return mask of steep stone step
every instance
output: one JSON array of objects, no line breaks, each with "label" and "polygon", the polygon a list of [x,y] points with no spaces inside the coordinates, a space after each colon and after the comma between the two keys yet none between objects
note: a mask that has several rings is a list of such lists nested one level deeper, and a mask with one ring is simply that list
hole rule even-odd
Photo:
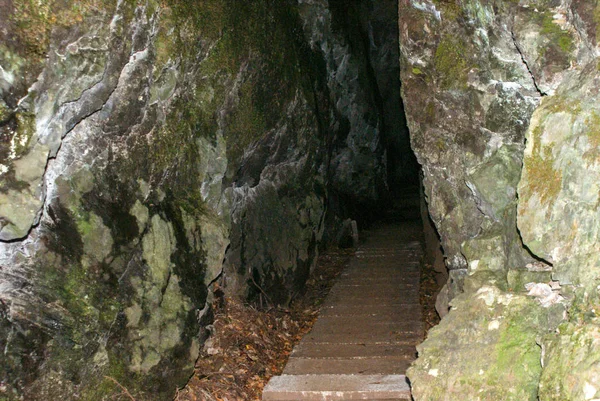
[{"label": "steep stone step", "polygon": [[[420,272],[416,271],[412,272],[404,272],[400,271],[396,272],[391,276],[375,276],[368,274],[361,275],[363,272],[357,271],[352,274],[344,273],[339,276],[337,285],[366,284],[364,285],[370,284],[375,285],[379,283],[383,284],[391,282],[396,283],[418,283],[420,278]],[[367,273],[370,271],[367,271],[363,273]]]},{"label": "steep stone step", "polygon": [[[390,285],[414,283],[415,279],[420,280],[420,274],[415,269],[414,274],[403,273],[396,270],[380,270],[374,269],[368,270],[362,269],[358,269],[354,271],[348,271],[348,274],[344,274],[340,275],[339,280],[340,285],[348,285],[351,283],[355,285],[359,285],[363,284],[365,285],[380,283],[386,278],[385,282]],[[336,289],[337,285],[332,289],[332,291]]]},{"label": "steep stone step", "polygon": [[325,306],[329,306],[337,304],[356,305],[356,306],[363,305],[392,305],[401,304],[406,301],[407,298],[417,298],[418,300],[419,293],[418,289],[412,289],[408,290],[405,290],[392,295],[384,294],[380,296],[374,296],[367,294],[358,294],[354,295],[346,294],[332,294],[332,296],[327,298],[324,304]]},{"label": "steep stone step", "polygon": [[399,296],[408,292],[418,292],[419,288],[418,285],[404,283],[402,284],[396,283],[393,285],[378,286],[362,285],[356,285],[338,286],[330,291],[328,296],[334,298],[356,297],[365,298],[379,298],[390,297],[390,299],[394,299]]},{"label": "steep stone step", "polygon": [[343,277],[347,276],[362,275],[367,275],[373,277],[391,277],[395,278],[404,276],[407,273],[412,272],[416,273],[419,272],[419,265],[412,266],[408,266],[400,267],[395,264],[386,265],[382,265],[378,266],[372,266],[350,267],[342,274]]},{"label": "steep stone step", "polygon": [[355,263],[349,265],[348,271],[352,271],[358,269],[370,269],[368,270],[377,269],[394,268],[404,272],[412,270],[418,270],[420,264],[410,263],[407,259],[403,259],[394,257],[385,258],[381,257],[374,258],[368,257],[360,258],[356,259]]},{"label": "steep stone step", "polygon": [[322,332],[343,332],[351,335],[355,332],[368,332],[373,328],[386,328],[390,330],[423,330],[423,324],[422,319],[385,319],[378,315],[375,316],[364,316],[360,317],[352,316],[324,316],[317,320],[313,327],[311,332],[317,335]]},{"label": "steep stone step", "polygon": [[397,282],[390,278],[388,283],[380,286],[364,284],[344,285],[335,286],[330,292],[328,296],[343,294],[351,296],[362,294],[366,296],[374,296],[383,293],[395,293],[410,290],[418,290],[419,286],[412,283],[403,282]]},{"label": "steep stone step", "polygon": [[410,388],[404,375],[350,375],[337,374],[333,375],[283,375],[272,378],[263,391],[263,401],[317,401],[384,400],[411,400]]}]

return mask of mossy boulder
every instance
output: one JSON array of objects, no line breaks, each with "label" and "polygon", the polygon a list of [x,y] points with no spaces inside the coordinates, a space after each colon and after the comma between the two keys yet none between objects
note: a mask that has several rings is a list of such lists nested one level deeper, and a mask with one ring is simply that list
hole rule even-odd
[{"label": "mossy boulder", "polygon": [[476,293],[459,295],[452,302],[452,310],[437,326],[431,329],[426,340],[417,347],[419,357],[407,372],[415,399],[422,400],[463,400],[467,401],[512,400],[529,400],[534,401],[538,399],[538,384],[542,369],[541,360],[542,350],[537,341],[540,336],[548,332],[548,313],[532,299],[525,296],[503,292],[495,287],[483,286]]},{"label": "mossy boulder", "polygon": [[560,400],[571,401],[582,401],[598,399],[600,395],[600,355],[598,351],[600,339],[600,326],[596,323],[590,324],[583,324],[570,323],[561,325],[556,334],[546,337],[542,344],[544,352],[542,360],[544,368],[540,383],[539,395],[541,400],[556,401]]}]

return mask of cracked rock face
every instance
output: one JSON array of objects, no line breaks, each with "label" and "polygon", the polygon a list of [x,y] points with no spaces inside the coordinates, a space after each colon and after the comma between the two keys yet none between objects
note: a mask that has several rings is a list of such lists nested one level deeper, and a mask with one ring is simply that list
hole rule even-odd
[{"label": "cracked rock face", "polygon": [[[430,214],[440,234],[448,268],[452,270],[481,270],[501,271],[509,265],[520,266],[523,256],[516,230],[516,189],[519,178],[525,134],[531,114],[541,98],[521,53],[513,40],[514,17],[523,8],[507,2],[482,2],[472,1],[460,6],[414,2],[400,7],[400,22],[403,93],[413,148],[423,168],[425,189],[428,200]],[[488,248],[493,251],[489,259],[480,259],[469,254]]]},{"label": "cracked rock face", "polygon": [[519,187],[519,227],[525,242],[534,253],[553,264],[553,278],[565,284],[581,284],[592,287],[600,274],[596,268],[599,264],[598,232],[600,225],[597,204],[600,192],[598,185],[598,131],[600,116],[598,108],[599,78],[596,60],[579,69],[572,71],[557,89],[554,95],[546,97],[533,116],[527,138],[523,174]]},{"label": "cracked rock face", "polygon": [[230,294],[254,300],[266,293],[272,303],[286,303],[304,283],[313,264],[323,232],[326,211],[337,213],[327,202],[333,195],[357,198],[356,205],[375,204],[385,192],[386,155],[380,138],[382,117],[366,74],[371,62],[364,51],[356,52],[344,29],[334,28],[328,1],[297,4],[270,1],[234,3],[211,0],[196,8],[183,1],[88,1],[45,4],[16,0],[0,3],[0,321],[0,346],[4,351],[0,372],[0,399],[110,399],[121,392],[114,379],[140,399],[166,399],[189,378],[211,318],[211,284],[219,278]]},{"label": "cracked rock face", "polygon": [[[455,293],[458,286],[465,293],[452,301],[450,313],[419,348],[419,359],[409,372],[416,400],[437,399],[583,400],[596,398],[598,374],[591,364],[585,365],[579,344],[562,348],[562,342],[591,337],[595,333],[598,265],[595,168],[594,119],[597,101],[597,5],[591,1],[467,1],[463,2],[419,1],[401,2],[400,13],[403,94],[414,149],[423,169],[430,214],[440,234],[450,274],[449,286]],[[526,289],[545,288],[549,296],[537,297],[527,311],[512,312],[488,309],[475,313],[468,312],[476,305],[484,288],[525,304]],[[576,367],[580,380],[558,368],[566,364]],[[505,366],[505,356],[518,355],[520,359]],[[457,334],[459,347],[445,348]],[[506,333],[514,329],[528,338]],[[597,360],[593,352],[586,361]],[[489,317],[479,322],[480,313]],[[510,378],[495,381],[507,373]],[[503,336],[513,339],[503,344]],[[492,339],[498,329],[501,337]]]}]

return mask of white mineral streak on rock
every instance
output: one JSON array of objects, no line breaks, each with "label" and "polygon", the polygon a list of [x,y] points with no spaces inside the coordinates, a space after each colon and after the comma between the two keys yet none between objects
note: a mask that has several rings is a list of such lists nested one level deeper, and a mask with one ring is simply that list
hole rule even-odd
[{"label": "white mineral streak on rock", "polygon": [[527,295],[531,296],[536,297],[543,307],[548,307],[552,305],[562,301],[564,298],[557,291],[553,291],[552,287],[548,284],[544,283],[532,283],[534,282],[525,284],[525,286],[528,291]]}]

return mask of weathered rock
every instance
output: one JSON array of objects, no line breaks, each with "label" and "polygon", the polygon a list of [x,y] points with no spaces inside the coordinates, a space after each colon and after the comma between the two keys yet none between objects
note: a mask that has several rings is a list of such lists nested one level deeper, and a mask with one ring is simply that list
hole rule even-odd
[{"label": "weathered rock", "polygon": [[[385,150],[381,135],[383,112],[378,109],[377,98],[380,94],[372,69],[376,61],[371,62],[369,57],[368,34],[361,24],[361,6],[365,2],[359,2],[349,5],[345,2],[334,0],[303,1],[299,3],[301,15],[311,48],[322,54],[332,108],[329,112],[336,116],[329,121],[333,126],[335,134],[331,144],[330,181],[334,197],[340,200],[333,207],[346,209],[353,215],[369,214],[365,207],[372,207],[385,193],[387,189]],[[375,60],[382,63],[380,57],[384,58],[388,55],[383,51]]]},{"label": "weathered rock", "polygon": [[[419,1],[400,2],[401,72],[404,99],[413,148],[423,168],[425,190],[431,217],[440,235],[448,269],[463,274],[465,283],[452,284],[466,293],[457,299],[457,306],[473,301],[478,291],[491,284],[504,292],[503,297],[515,296],[510,291],[523,292],[528,281],[548,287],[553,301],[538,296],[535,301],[557,310],[546,322],[539,321],[534,332],[543,333],[565,317],[559,309],[569,296],[563,296],[549,287],[550,277],[566,282],[593,284],[597,275],[595,239],[597,221],[593,206],[595,197],[593,157],[589,158],[593,146],[585,132],[592,132],[592,113],[595,107],[596,43],[595,3],[586,1],[513,2],[468,0],[463,2]],[[440,380],[435,379],[431,392],[426,387],[427,361],[436,362],[443,339],[435,333],[435,340],[424,343],[418,362],[408,374],[415,384],[415,399],[462,399],[462,395],[445,396],[443,391],[465,391],[472,383],[474,391],[463,399],[506,399],[501,392],[510,381],[479,383],[478,372],[444,363],[439,369]],[[536,373],[512,387],[514,399],[535,399],[540,371],[537,367]],[[446,336],[455,336],[468,320],[458,308],[443,319],[441,326]],[[464,340],[465,346],[449,350],[454,361],[467,361],[471,352],[466,344],[479,342],[469,334]],[[534,261],[529,251],[537,257],[553,263],[552,271],[530,272],[525,267]],[[496,360],[488,360],[487,370],[494,372],[511,371]],[[518,313],[504,317],[508,325],[520,325]],[[445,300],[454,296],[444,290],[437,306],[444,312]],[[528,308],[532,320],[546,313],[537,308]],[[586,105],[574,106],[581,97]],[[501,316],[490,311],[490,319]],[[473,330],[483,332],[483,324]],[[523,338],[523,346],[532,342]]]},{"label": "weathered rock", "polygon": [[385,155],[381,140],[381,116],[365,73],[370,66],[363,51],[354,51],[344,29],[333,32],[328,3],[284,4],[270,0],[254,2],[206,1],[199,8],[182,1],[47,2],[35,9],[29,1],[14,0],[0,16],[0,128],[2,136],[0,147],[0,346],[4,351],[0,372],[0,399],[109,399],[121,391],[115,380],[140,399],[166,399],[189,378],[211,315],[210,284],[220,277],[232,293],[253,299],[261,294],[274,303],[285,303],[301,288],[314,262],[323,231],[328,199],[335,196],[357,199],[356,204],[375,204],[385,191]]},{"label": "weathered rock", "polygon": [[597,236],[600,223],[597,208],[598,196],[597,139],[599,110],[597,106],[599,89],[597,64],[595,60],[569,72],[552,96],[546,97],[533,115],[527,137],[522,179],[519,185],[518,225],[524,242],[534,254],[552,264],[552,278],[566,291],[574,285],[576,297],[566,293],[572,304],[569,311],[569,322],[562,325],[556,334],[546,336],[543,343],[544,353],[544,369],[540,385],[540,400],[588,400],[597,398],[596,393],[599,387],[600,375],[596,366],[598,358],[595,347],[598,330],[596,315],[598,290],[597,281],[600,275]]},{"label": "weathered rock", "polygon": [[522,180],[519,185],[519,229],[526,244],[536,255],[553,263],[553,277],[563,283],[592,284],[600,273],[597,268],[600,263],[597,236],[600,219],[596,205],[599,199],[596,135],[600,116],[597,93],[600,88],[598,81],[598,73],[595,61],[579,71],[573,71],[557,90],[555,95],[547,97],[533,115],[532,122],[528,132]]},{"label": "weathered rock", "polygon": [[532,400],[537,400],[539,378],[543,369],[540,363],[542,351],[536,339],[549,330],[548,312],[531,299],[522,295],[508,294],[494,287],[483,286],[475,293],[458,295],[452,302],[452,310],[439,325],[431,329],[426,340],[417,347],[419,357],[407,372],[410,378],[414,398],[418,400]]},{"label": "weathered rock", "polygon": [[[472,273],[477,263],[480,269],[505,270],[509,264],[521,265],[524,256],[518,241],[515,225],[516,187],[519,179],[523,138],[531,113],[539,101],[540,96],[519,50],[513,42],[510,27],[519,7],[512,3],[468,1],[461,5],[434,2],[401,4],[400,15],[403,95],[414,150],[424,170],[424,182],[430,214],[439,232],[449,269],[469,269]],[[494,247],[493,255],[488,251]]]},{"label": "weathered rock", "polygon": [[598,399],[600,386],[600,373],[598,366],[600,359],[598,352],[600,329],[596,323],[582,325],[570,323],[561,325],[556,335],[548,336],[542,343],[543,354],[542,363],[544,367],[540,382],[539,395],[541,400],[575,400],[580,401]]}]

